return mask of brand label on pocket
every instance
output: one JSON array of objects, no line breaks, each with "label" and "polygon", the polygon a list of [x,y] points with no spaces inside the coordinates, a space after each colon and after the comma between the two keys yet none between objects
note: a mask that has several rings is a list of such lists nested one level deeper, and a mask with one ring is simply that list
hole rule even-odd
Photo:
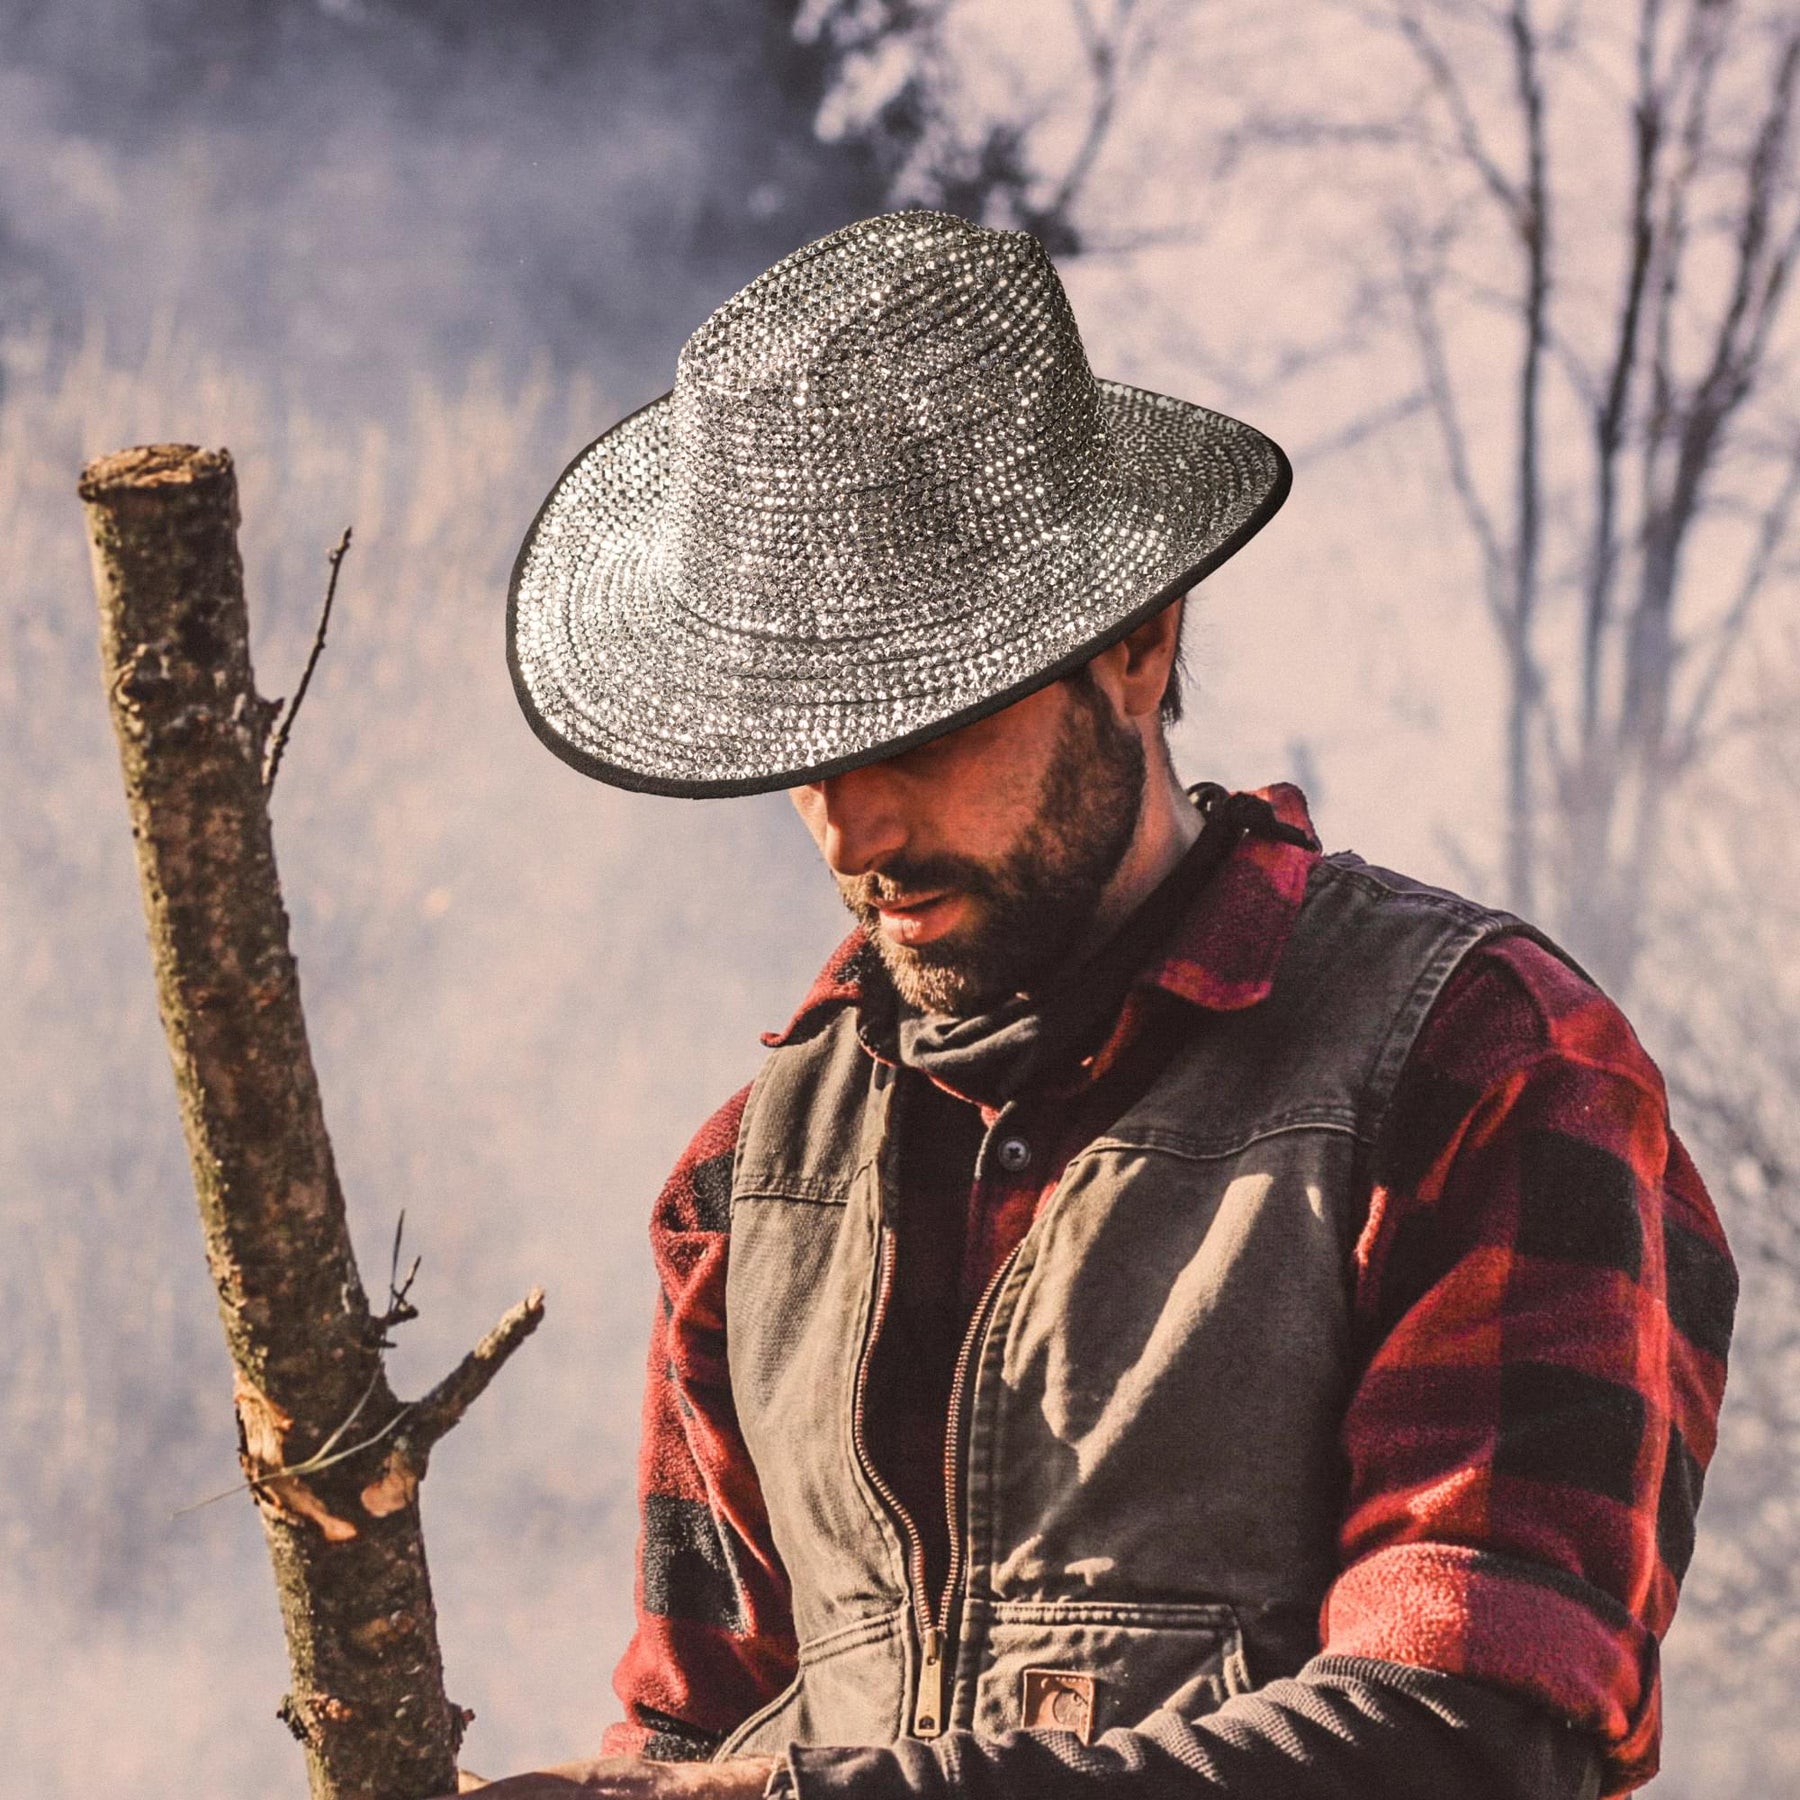
[{"label": "brand label on pocket", "polygon": [[1092,1741],[1096,1684],[1094,1676],[1078,1672],[1033,1667],[1022,1672],[1022,1723],[1026,1729],[1053,1729],[1074,1733],[1084,1744]]}]

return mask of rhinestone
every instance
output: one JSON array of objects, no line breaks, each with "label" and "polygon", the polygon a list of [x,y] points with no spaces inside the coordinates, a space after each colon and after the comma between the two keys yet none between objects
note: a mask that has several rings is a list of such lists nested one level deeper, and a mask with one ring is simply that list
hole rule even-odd
[{"label": "rhinestone", "polygon": [[1026,233],[985,230],[945,214],[913,210],[862,221],[799,249],[723,304],[683,346],[673,392],[615,426],[579,457],[553,491],[520,554],[509,607],[509,651],[522,706],[548,745],[582,771],[622,786],[696,795],[769,789],[872,758],[1015,698],[1096,648],[1246,542],[1286,493],[1287,462],[1263,434],[1202,407],[1092,377],[1062,286],[1040,244]]}]

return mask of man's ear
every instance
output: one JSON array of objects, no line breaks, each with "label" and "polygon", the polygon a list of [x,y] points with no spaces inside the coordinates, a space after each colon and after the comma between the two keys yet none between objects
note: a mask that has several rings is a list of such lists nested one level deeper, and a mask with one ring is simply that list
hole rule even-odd
[{"label": "man's ear", "polygon": [[1123,715],[1136,721],[1160,712],[1178,654],[1185,596],[1169,604],[1095,659],[1095,673]]}]

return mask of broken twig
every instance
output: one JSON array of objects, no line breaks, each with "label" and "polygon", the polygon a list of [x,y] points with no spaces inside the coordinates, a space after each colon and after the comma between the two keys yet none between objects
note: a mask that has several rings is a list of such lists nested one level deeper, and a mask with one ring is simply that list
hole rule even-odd
[{"label": "broken twig", "polygon": [[273,730],[263,773],[264,792],[272,789],[296,716],[305,697],[324,648],[342,564],[352,541],[352,527],[346,526],[338,545],[327,554],[330,572],[327,588],[315,636],[300,682],[292,699],[280,714]]},{"label": "broken twig", "polygon": [[509,1311],[454,1370],[411,1407],[411,1423],[399,1442],[417,1478],[422,1478],[432,1447],[458,1423],[517,1348],[536,1330],[544,1315],[545,1297],[542,1288],[533,1288],[525,1299]]}]

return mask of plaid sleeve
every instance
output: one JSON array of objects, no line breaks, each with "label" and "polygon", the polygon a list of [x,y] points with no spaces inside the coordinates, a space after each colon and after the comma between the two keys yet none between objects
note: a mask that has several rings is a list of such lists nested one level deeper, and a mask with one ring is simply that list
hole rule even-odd
[{"label": "plaid sleeve", "polygon": [[635,1633],[615,1673],[614,1686],[627,1716],[603,1737],[604,1754],[693,1761],[709,1756],[726,1734],[790,1683],[796,1662],[786,1576],[772,1545],[761,1491],[737,1422],[726,1366],[724,1307],[732,1162],[748,1088],[711,1116],[684,1153],[659,1196],[652,1216],[651,1243],[661,1289],[651,1335],[640,1461],[640,1520]]},{"label": "plaid sleeve", "polygon": [[1626,1793],[1656,1772],[1660,1723],[1658,1652],[1691,1551],[1703,1472],[1714,1448],[1737,1281],[1714,1208],[1669,1123],[1661,1079],[1616,1007],[1532,941],[1508,937],[1473,956],[1433,1011],[1395,1097],[1368,1225],[1357,1248],[1358,1311],[1367,1357],[1345,1421],[1351,1492],[1341,1535],[1342,1571],[1324,1605],[1325,1652],[1374,1657],[1482,1681],[1529,1699],[1596,1735],[1604,1748],[1606,1794]]}]

